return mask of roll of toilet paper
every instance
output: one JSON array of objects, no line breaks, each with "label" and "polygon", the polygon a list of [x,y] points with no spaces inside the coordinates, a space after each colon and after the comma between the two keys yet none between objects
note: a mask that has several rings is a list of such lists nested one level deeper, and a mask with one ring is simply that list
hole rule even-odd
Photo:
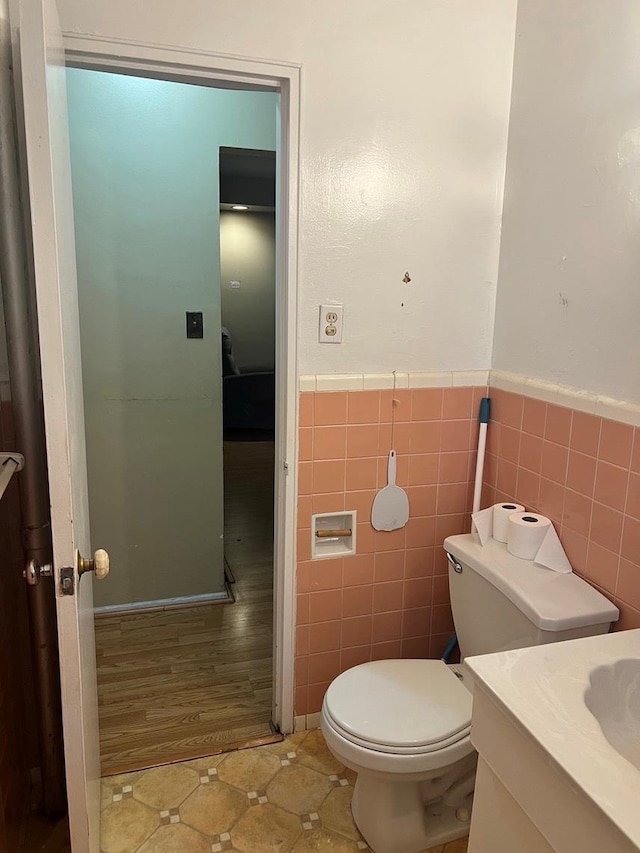
[{"label": "roll of toilet paper", "polygon": [[507,543],[508,533],[508,522],[511,515],[515,513],[524,513],[525,507],[515,503],[506,502],[493,505],[493,538],[503,543]]},{"label": "roll of toilet paper", "polygon": [[509,516],[514,512],[524,512],[524,506],[506,502],[501,504],[497,504],[472,514],[472,533],[477,536],[481,546],[485,545],[489,538],[493,538],[503,543],[507,543],[507,525]]},{"label": "roll of toilet paper", "polygon": [[511,554],[519,558],[533,561],[541,546],[552,523],[547,517],[533,513],[519,512],[510,515],[508,522],[507,549]]}]

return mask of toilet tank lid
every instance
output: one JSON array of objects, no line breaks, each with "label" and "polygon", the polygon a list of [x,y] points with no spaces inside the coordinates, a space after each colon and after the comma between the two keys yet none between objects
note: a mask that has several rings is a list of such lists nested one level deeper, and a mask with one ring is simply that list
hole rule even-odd
[{"label": "toilet tank lid", "polygon": [[483,547],[471,533],[447,537],[444,542],[444,548],[463,565],[476,572],[500,591],[538,628],[553,632],[617,621],[620,612],[608,599],[574,573],[562,574],[536,565],[532,562],[515,557],[508,552],[505,544],[489,539]]}]

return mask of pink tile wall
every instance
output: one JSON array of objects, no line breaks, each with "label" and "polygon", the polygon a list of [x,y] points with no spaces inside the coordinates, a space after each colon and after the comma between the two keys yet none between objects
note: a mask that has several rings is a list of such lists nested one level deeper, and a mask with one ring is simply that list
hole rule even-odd
[{"label": "pink tile wall", "polygon": [[[438,657],[453,630],[449,598],[446,562],[441,544],[447,535],[468,530],[477,437],[477,412],[486,387],[411,390],[301,393],[300,402],[297,594],[296,714],[319,712],[326,687],[336,675],[352,666],[369,660],[398,657]],[[358,514],[357,555],[342,559],[310,560],[311,514],[356,509]],[[388,455],[392,439],[392,413],[395,409],[394,445],[398,455],[398,482],[409,494],[410,520],[405,528],[392,532],[376,532],[369,522],[375,491],[386,484]]]},{"label": "pink tile wall", "polygon": [[482,506],[506,499],[517,500],[528,508],[551,518],[575,570],[596,586],[621,609],[621,617],[616,629],[640,627],[640,429],[631,426],[519,395],[491,389],[492,419],[489,425]]}]

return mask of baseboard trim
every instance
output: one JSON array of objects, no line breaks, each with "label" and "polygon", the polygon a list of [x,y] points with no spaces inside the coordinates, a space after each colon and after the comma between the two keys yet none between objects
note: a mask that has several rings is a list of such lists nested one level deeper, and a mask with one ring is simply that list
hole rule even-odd
[{"label": "baseboard trim", "polygon": [[235,599],[229,585],[225,583],[226,588],[224,592],[198,595],[177,597],[150,601],[142,601],[123,604],[109,605],[94,608],[94,616],[98,618],[111,615],[140,613],[198,606],[203,605],[233,603]]}]

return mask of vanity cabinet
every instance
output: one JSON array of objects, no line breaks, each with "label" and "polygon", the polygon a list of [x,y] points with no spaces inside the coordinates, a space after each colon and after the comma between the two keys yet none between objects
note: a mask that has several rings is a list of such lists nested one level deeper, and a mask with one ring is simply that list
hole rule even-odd
[{"label": "vanity cabinet", "polygon": [[[464,661],[475,678],[471,738],[479,757],[468,849],[469,853],[634,853],[640,849],[633,836],[640,838],[640,806],[629,807],[640,791],[640,772],[611,749],[584,705],[584,692],[598,642],[611,646],[606,637],[594,638],[471,658]],[[575,653],[584,651],[589,659],[581,665]]]}]

